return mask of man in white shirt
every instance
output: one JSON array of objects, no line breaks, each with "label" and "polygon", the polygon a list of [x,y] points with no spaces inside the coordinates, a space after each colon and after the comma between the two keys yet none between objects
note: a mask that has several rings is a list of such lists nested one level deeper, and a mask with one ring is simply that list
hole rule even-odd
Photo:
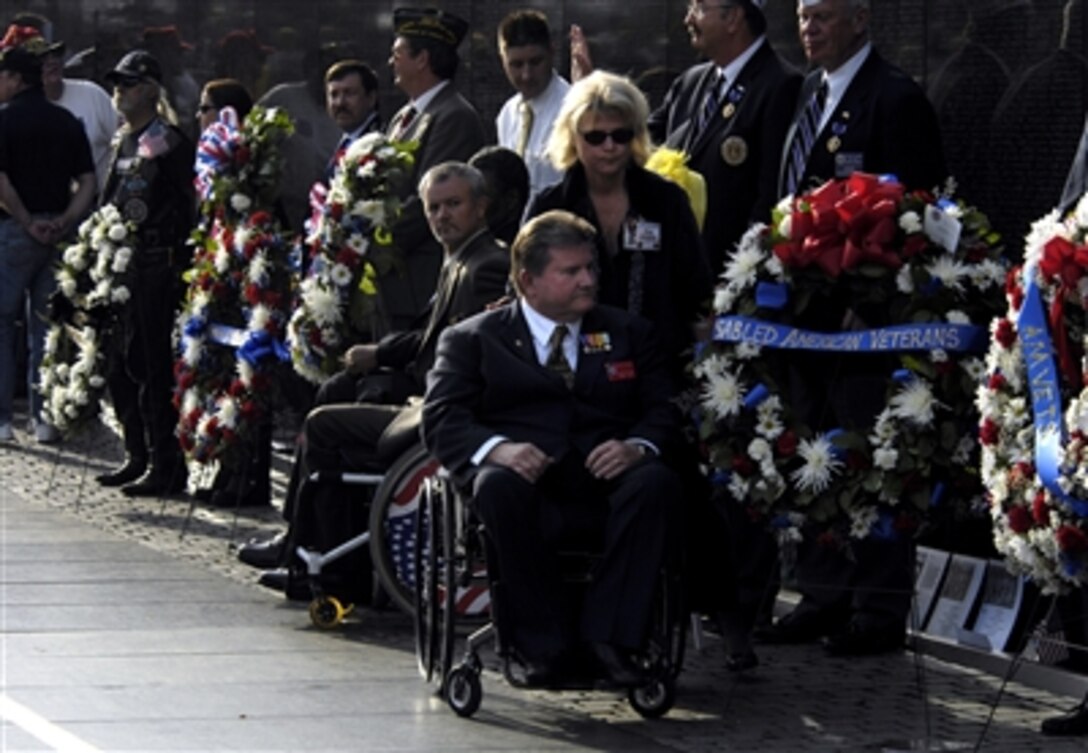
[{"label": "man in white shirt", "polygon": [[498,32],[498,46],[504,72],[517,93],[506,102],[495,120],[499,144],[518,153],[524,160],[530,176],[530,202],[541,189],[560,181],[562,174],[544,155],[552,126],[570,84],[555,71],[553,66],[554,50],[546,16],[537,10],[517,10],[506,16],[500,24]]},{"label": "man in white shirt", "polygon": [[109,94],[101,87],[92,81],[63,78],[64,42],[56,42],[42,55],[42,81],[47,99],[71,112],[82,123],[92,150],[98,192],[104,187],[112,155],[112,139],[122,122]]}]

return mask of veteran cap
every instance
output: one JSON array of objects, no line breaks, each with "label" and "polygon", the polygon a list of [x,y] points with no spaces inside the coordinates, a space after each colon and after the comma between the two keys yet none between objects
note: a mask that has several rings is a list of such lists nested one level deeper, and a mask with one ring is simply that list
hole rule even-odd
[{"label": "veteran cap", "polygon": [[162,83],[162,73],[160,63],[155,57],[145,50],[138,49],[131,51],[122,57],[117,64],[105,77],[109,83],[114,84],[125,81],[152,80]]},{"label": "veteran cap", "polygon": [[40,29],[29,25],[11,24],[0,41],[0,49],[6,49],[18,47],[38,56],[56,51],[63,50],[65,46],[64,42],[50,42],[46,40]]},{"label": "veteran cap", "polygon": [[467,34],[469,22],[447,11],[430,7],[428,8],[399,8],[394,10],[394,32],[398,36],[421,38],[434,40],[456,48]]}]

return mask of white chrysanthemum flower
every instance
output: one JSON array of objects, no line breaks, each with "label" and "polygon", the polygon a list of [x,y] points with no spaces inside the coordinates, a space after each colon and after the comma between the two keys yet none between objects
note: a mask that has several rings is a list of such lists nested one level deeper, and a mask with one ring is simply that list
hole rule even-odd
[{"label": "white chrysanthemum flower", "polygon": [[775,440],[784,432],[784,425],[777,414],[773,412],[759,412],[757,415],[757,420],[754,428],[757,435],[768,440]]},{"label": "white chrysanthemum flower", "polygon": [[886,407],[875,419],[870,440],[873,445],[885,445],[890,443],[896,438],[897,434],[896,423],[891,411]]},{"label": "white chrysanthemum flower", "polygon": [[102,389],[105,385],[105,379],[101,375],[97,374],[93,374],[88,381],[91,387],[97,389]]},{"label": "white chrysanthemum flower", "polygon": [[934,363],[944,363],[948,361],[949,357],[947,351],[940,349],[935,349],[930,351],[930,360]]},{"label": "white chrysanthemum flower", "polygon": [[866,506],[857,509],[851,510],[849,514],[851,525],[851,536],[855,538],[866,538],[870,533],[878,518],[877,510],[874,507]]},{"label": "white chrysanthemum flower", "polygon": [[723,314],[731,312],[736,302],[738,291],[731,285],[720,285],[715,290],[713,306],[715,312],[719,314]]},{"label": "white chrysanthemum flower", "polygon": [[386,214],[385,209],[385,202],[380,200],[364,200],[356,202],[352,209],[352,214],[364,217],[372,223],[376,225],[380,225],[384,224]]},{"label": "white chrysanthemum flower", "polygon": [[246,246],[254,234],[248,227],[240,226],[236,228],[233,238],[233,250],[238,253],[243,253]]},{"label": "white chrysanthemum flower", "polygon": [[384,136],[379,132],[373,131],[362,135],[351,143],[346,151],[345,158],[358,159],[381,148],[384,143]]},{"label": "white chrysanthemum flower", "polygon": [[240,193],[236,193],[231,196],[230,201],[231,207],[236,211],[240,213],[247,211],[252,205],[252,200],[244,194]]},{"label": "white chrysanthemum flower", "polygon": [[247,327],[249,331],[259,332],[265,330],[268,326],[272,319],[272,311],[266,304],[258,304],[252,309]]},{"label": "white chrysanthemum flower", "polygon": [[78,290],[78,286],[76,278],[70,274],[67,270],[62,268],[56,271],[56,281],[60,290],[64,296],[70,299],[74,298]]},{"label": "white chrysanthemum flower", "polygon": [[1003,286],[1006,274],[1005,266],[988,259],[970,266],[968,274],[973,285],[981,291],[985,291],[996,285]]},{"label": "white chrysanthemum flower", "polygon": [[895,469],[898,461],[898,451],[893,447],[878,447],[873,454],[873,463],[875,467],[882,470],[891,471]]},{"label": "white chrysanthemum flower", "polygon": [[346,240],[346,245],[359,256],[365,255],[369,247],[369,241],[367,237],[360,233],[352,233]]},{"label": "white chrysanthemum flower", "polygon": [[116,286],[111,290],[110,297],[111,302],[120,304],[124,304],[130,299],[131,295],[129,289],[125,286]]},{"label": "white chrysanthemum flower", "polygon": [[216,270],[220,275],[224,275],[229,271],[231,262],[231,256],[229,252],[226,248],[219,246],[216,251],[213,262]]},{"label": "white chrysanthemum flower", "polygon": [[243,359],[237,359],[236,364],[236,372],[240,380],[247,388],[251,388],[253,378],[256,372],[252,365],[247,361]]},{"label": "white chrysanthemum flower", "polygon": [[50,327],[46,333],[44,344],[45,352],[51,353],[55,353],[60,343],[60,333],[61,331],[59,327]]},{"label": "white chrysanthemum flower", "polygon": [[195,390],[189,389],[183,394],[180,409],[181,416],[187,416],[200,407],[200,398]]},{"label": "white chrysanthemum flower", "polygon": [[261,285],[267,284],[271,269],[271,265],[265,253],[259,252],[254,255],[249,264],[247,270],[247,277],[249,281]]},{"label": "white chrysanthemum flower", "polygon": [[903,213],[899,218],[898,223],[899,227],[905,232],[910,234],[922,232],[923,227],[921,219],[917,212],[912,210]]},{"label": "white chrysanthemum flower", "polygon": [[810,440],[804,438],[798,445],[797,454],[804,462],[803,466],[792,473],[791,478],[801,492],[819,493],[827,489],[831,482],[833,476],[844,464],[834,456],[834,447],[824,434]]},{"label": "white chrysanthemum flower", "polygon": [[960,364],[972,381],[980,382],[985,378],[986,372],[986,367],[982,360],[976,357],[969,357],[961,361]]},{"label": "white chrysanthemum flower", "polygon": [[337,263],[332,266],[330,273],[330,277],[335,286],[342,287],[349,285],[352,279],[352,274],[350,269],[345,264]]},{"label": "white chrysanthemum flower", "polygon": [[183,348],[182,357],[186,365],[190,368],[194,368],[199,364],[204,348],[204,342],[203,338],[197,337],[185,337],[183,340]]},{"label": "white chrysanthemum flower", "polygon": [[336,291],[319,285],[315,285],[303,294],[303,298],[316,323],[322,328],[331,327],[341,322],[340,298]]},{"label": "white chrysanthemum flower", "polygon": [[743,501],[747,498],[750,486],[749,481],[737,473],[733,473],[730,477],[728,485],[728,490],[735,500],[739,501]]},{"label": "white chrysanthemum flower", "polygon": [[957,292],[963,292],[963,278],[967,275],[968,269],[963,263],[948,255],[939,257],[932,263],[926,266],[926,271],[934,278],[940,280],[944,287]]},{"label": "white chrysanthemum flower", "polygon": [[909,265],[904,265],[899,270],[896,276],[896,285],[899,292],[906,294],[912,294],[914,291],[914,286],[911,268]]},{"label": "white chrysanthemum flower", "polygon": [[933,422],[935,408],[939,405],[925,380],[916,378],[911,380],[900,389],[898,393],[891,398],[889,405],[893,416],[917,426],[928,426]]},{"label": "white chrysanthemum flower", "polygon": [[233,429],[237,427],[238,418],[240,413],[239,407],[236,399],[228,396],[224,396],[217,402],[217,416],[222,427]]},{"label": "white chrysanthemum flower", "polygon": [[708,375],[707,382],[702,395],[702,404],[719,418],[727,418],[739,413],[743,404],[744,390],[736,375],[726,372]]},{"label": "white chrysanthemum flower", "polygon": [[764,265],[765,270],[775,279],[782,282],[785,278],[785,268],[781,260],[777,255],[771,254],[766,261]]},{"label": "white chrysanthemum flower", "polygon": [[726,263],[722,278],[730,284],[738,286],[742,289],[749,287],[755,284],[759,267],[767,254],[757,245],[741,243],[735,252],[729,258]]},{"label": "white chrysanthemum flower", "polygon": [[115,243],[119,243],[125,240],[128,234],[127,228],[122,223],[115,223],[110,226],[107,235],[110,240]]},{"label": "white chrysanthemum flower", "polygon": [[1068,233],[1067,229],[1061,221],[1060,211],[1055,207],[1049,213],[1032,224],[1031,228],[1025,240],[1025,254],[1024,261],[1025,267],[1036,266],[1041,258],[1046,243],[1056,236],[1067,237]]}]

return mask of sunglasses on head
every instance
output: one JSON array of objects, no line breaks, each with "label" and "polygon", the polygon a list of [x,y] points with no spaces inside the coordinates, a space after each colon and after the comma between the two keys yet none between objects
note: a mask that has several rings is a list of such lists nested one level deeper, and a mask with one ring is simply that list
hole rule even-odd
[{"label": "sunglasses on head", "polygon": [[601,146],[609,137],[615,145],[624,145],[630,142],[634,137],[635,133],[633,129],[629,128],[621,128],[610,131],[594,130],[581,133],[582,138],[589,144],[593,146]]}]

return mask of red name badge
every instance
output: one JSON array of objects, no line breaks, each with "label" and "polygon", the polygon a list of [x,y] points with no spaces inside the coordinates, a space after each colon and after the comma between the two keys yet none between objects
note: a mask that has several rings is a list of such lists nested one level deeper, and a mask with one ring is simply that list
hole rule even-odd
[{"label": "red name badge", "polygon": [[634,362],[630,360],[614,362],[605,364],[606,373],[609,381],[614,382],[632,380],[636,378],[636,370]]}]

